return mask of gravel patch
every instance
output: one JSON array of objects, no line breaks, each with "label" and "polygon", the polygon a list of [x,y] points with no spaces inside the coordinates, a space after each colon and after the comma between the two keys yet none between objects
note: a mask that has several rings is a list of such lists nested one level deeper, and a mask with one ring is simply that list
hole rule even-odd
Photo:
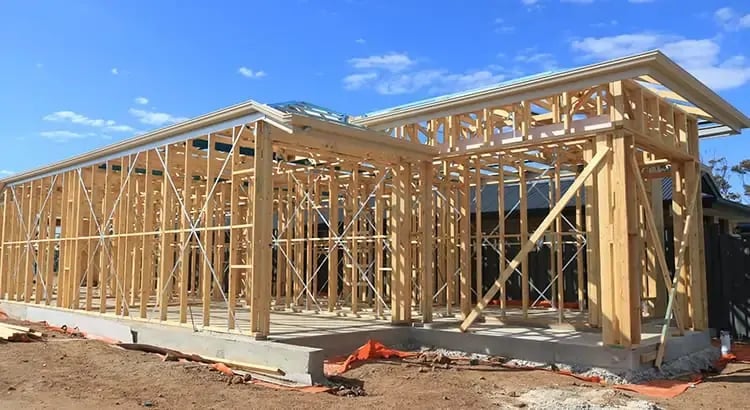
[{"label": "gravel patch", "polygon": [[[719,348],[710,347],[705,349],[663,364],[661,370],[653,367],[635,370],[612,369],[561,363],[543,363],[518,359],[512,359],[502,360],[506,365],[544,370],[567,371],[586,377],[597,377],[602,381],[608,384],[635,384],[657,379],[674,379],[712,369],[713,365],[720,356]],[[465,359],[488,360],[493,358],[486,355],[422,346],[419,351],[432,351],[454,359]]]},{"label": "gravel patch", "polygon": [[550,410],[573,410],[584,409],[588,410],[611,409],[640,410],[655,410],[660,409],[657,405],[649,401],[633,399],[630,395],[616,390],[596,389],[579,387],[570,389],[552,388],[540,388],[530,390],[522,394],[516,399],[525,405],[524,407],[529,409]]}]

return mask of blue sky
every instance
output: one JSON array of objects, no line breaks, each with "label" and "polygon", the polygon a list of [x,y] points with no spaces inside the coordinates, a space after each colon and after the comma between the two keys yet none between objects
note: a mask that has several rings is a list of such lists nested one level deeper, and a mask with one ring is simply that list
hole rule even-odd
[{"label": "blue sky", "polygon": [[[29,2],[0,1],[0,137],[6,143],[0,153],[0,173],[18,172],[77,154],[165,125],[249,99],[265,102],[303,100],[355,114],[553,69],[567,68],[659,47],[745,113],[750,112],[750,4],[744,0],[710,2],[694,0],[504,0],[463,2],[447,1],[334,0],[242,1],[77,1],[69,2],[47,1]],[[731,163],[750,156],[750,132],[740,136],[701,142],[704,159],[726,156]]]}]

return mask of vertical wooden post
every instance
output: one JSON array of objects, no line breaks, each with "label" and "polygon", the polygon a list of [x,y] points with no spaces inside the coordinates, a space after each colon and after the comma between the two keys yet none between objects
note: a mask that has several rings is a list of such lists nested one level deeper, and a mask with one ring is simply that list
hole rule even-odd
[{"label": "vertical wooden post", "polygon": [[383,317],[383,312],[384,288],[385,281],[384,280],[385,261],[384,248],[384,242],[385,228],[384,224],[385,216],[385,186],[386,182],[385,177],[386,169],[381,168],[377,176],[383,179],[376,188],[376,193],[374,213],[375,225],[375,234],[377,237],[375,240],[375,288],[376,297],[374,302],[376,306],[375,312],[377,317]]},{"label": "vertical wooden post", "polygon": [[[667,300],[666,284],[663,283],[663,274],[660,266],[657,262],[655,253],[650,246],[648,256],[650,265],[649,278],[650,286],[653,286],[653,294],[650,292],[649,296],[655,298],[653,302],[653,311],[654,317],[665,317]],[[649,206],[654,217],[656,228],[659,233],[659,243],[652,246],[658,246],[664,249],[664,213],[663,198],[662,179],[658,178],[650,181],[651,193]]]},{"label": "vertical wooden post", "polygon": [[482,183],[481,174],[482,164],[480,156],[475,157],[475,237],[476,289],[477,299],[484,294],[483,283],[483,241],[482,218]]},{"label": "vertical wooden post", "polygon": [[126,225],[127,214],[129,210],[127,198],[128,170],[131,165],[131,159],[130,156],[120,159],[120,176],[117,191],[119,198],[115,220],[117,227],[113,230],[116,236],[116,249],[114,255],[115,265],[116,263],[115,271],[114,282],[112,287],[115,293],[115,315],[127,315],[127,307],[126,298],[124,294],[125,284],[124,277],[127,257],[126,256],[126,245],[127,237],[120,235],[126,232],[127,224]]},{"label": "vertical wooden post", "polygon": [[[46,256],[46,261],[44,262],[46,266],[46,277],[45,281],[47,285],[45,304],[50,306],[55,290],[55,283],[54,275],[55,255],[56,241],[50,241],[47,245],[48,250]],[[48,224],[49,224],[49,238],[56,238],[56,234],[57,216],[59,212],[59,206],[60,202],[58,184],[60,178],[59,176],[54,179],[52,191],[50,198],[50,208]],[[100,272],[104,267],[99,267]],[[0,292],[0,298],[2,295]]]},{"label": "vertical wooden post", "polygon": [[294,236],[295,241],[293,242],[294,252],[294,264],[297,270],[294,276],[294,295],[292,305],[297,306],[303,291],[303,279],[299,276],[303,276],[305,261],[305,213],[303,205],[304,197],[303,193],[305,188],[301,182],[295,181],[294,189],[295,199],[295,212],[296,214]]},{"label": "vertical wooden post", "polygon": [[[103,238],[107,233],[109,223],[108,219],[110,211],[110,194],[111,190],[110,183],[110,167],[109,163],[104,163],[104,186],[102,192],[101,217],[99,237],[100,244],[99,257],[99,263],[100,267],[99,272],[98,288],[99,292],[99,312],[103,313],[107,311],[108,285],[110,273],[109,262],[108,258],[109,250],[108,239]],[[62,207],[63,196],[63,192],[61,192],[60,203]],[[58,263],[58,272],[61,272],[60,268],[62,265]],[[58,285],[58,295],[60,289]]]},{"label": "vertical wooden post", "polygon": [[189,279],[191,263],[190,262],[192,236],[190,231],[192,222],[190,214],[192,207],[191,193],[192,189],[192,165],[193,161],[192,154],[190,147],[190,141],[184,142],[184,164],[182,194],[182,203],[185,209],[180,211],[179,218],[180,222],[180,243],[183,247],[179,273],[179,319],[180,323],[187,323],[187,306]]},{"label": "vertical wooden post", "polygon": [[312,288],[312,276],[315,271],[315,262],[313,256],[313,249],[315,245],[314,238],[314,212],[315,190],[314,177],[312,173],[308,173],[307,178],[307,187],[306,185],[307,197],[305,210],[307,215],[306,222],[305,237],[306,239],[304,243],[305,249],[304,280],[303,285],[306,289],[304,296],[305,304],[305,310],[311,310],[311,299],[310,294],[314,292]]},{"label": "vertical wooden post", "polygon": [[[634,141],[632,136],[619,132],[612,135],[601,135],[597,137],[597,150],[612,147],[612,154],[607,164],[601,167],[597,180],[599,211],[601,296],[603,340],[605,345],[617,344],[627,347],[640,343],[641,325],[640,286],[641,282],[640,263],[640,247],[638,207],[634,184],[628,180],[631,157],[635,154]],[[622,82],[617,81],[609,84],[609,93],[612,99],[610,110],[610,118],[613,123],[624,120],[625,105]]]},{"label": "vertical wooden post", "polygon": [[[686,196],[686,192],[690,192],[690,188],[686,187],[685,172],[686,165],[682,163],[672,163],[672,179],[673,183],[672,202],[673,233],[674,249],[678,249],[678,245],[683,242],[683,229],[687,215],[687,206],[688,200]],[[678,304],[677,314],[681,315],[680,321],[687,325],[689,323],[689,316],[691,312],[688,303],[688,299],[689,263],[683,263],[679,272],[674,273],[679,279],[674,303]],[[685,261],[689,262],[689,254],[686,253]],[[677,252],[675,252],[675,262],[677,259]]]},{"label": "vertical wooden post", "polygon": [[[43,296],[44,289],[43,284],[45,284],[44,277],[44,270],[43,262],[46,257],[46,248],[48,236],[47,237],[46,215],[49,209],[48,194],[53,177],[46,177],[41,179],[40,184],[40,192],[37,210],[35,217],[38,225],[37,233],[36,237],[39,241],[36,245],[37,256],[35,262],[35,279],[34,302],[37,304],[41,303]],[[84,259],[83,263],[88,262]],[[32,229],[32,236],[34,234]]]},{"label": "vertical wooden post", "polygon": [[164,321],[167,319],[170,290],[169,282],[173,267],[170,262],[170,255],[172,251],[169,239],[172,234],[165,232],[174,228],[171,212],[170,198],[172,195],[172,189],[168,181],[169,170],[168,166],[172,163],[171,158],[171,150],[169,145],[164,147],[164,167],[161,188],[161,205],[160,220],[159,277],[157,288],[157,300],[160,308],[159,313],[160,320]]},{"label": "vertical wooden post", "polygon": [[[458,219],[456,215],[458,207],[458,201],[457,197],[458,193],[457,187],[453,181],[449,179],[446,193],[448,198],[446,213],[448,223],[447,230],[447,256],[446,279],[447,283],[446,292],[446,315],[453,315],[453,309],[456,299],[456,274],[458,267],[457,253],[458,251]],[[446,178],[450,178],[450,165],[446,164],[443,171]]]},{"label": "vertical wooden post", "polygon": [[339,233],[339,185],[336,170],[331,168],[329,171],[329,221],[330,225],[328,243],[329,250],[328,267],[328,312],[334,312],[337,303],[338,291],[338,277],[339,255],[338,237]]},{"label": "vertical wooden post", "polygon": [[404,162],[394,165],[390,223],[391,243],[391,255],[392,273],[391,277],[392,323],[397,324],[407,324],[411,322],[411,283],[412,277],[411,240],[410,236],[412,213],[412,198],[411,167],[409,163]]},{"label": "vertical wooden post", "polygon": [[576,271],[577,275],[576,279],[577,285],[577,299],[579,312],[583,312],[585,305],[585,297],[584,289],[585,285],[584,281],[585,259],[585,254],[582,249],[583,245],[584,219],[583,210],[582,191],[578,191],[576,194],[576,213],[575,228],[576,232],[575,236],[576,246]]},{"label": "vertical wooden post", "polygon": [[[498,216],[497,234],[498,236],[497,246],[499,251],[498,258],[498,278],[505,269],[507,258],[506,252],[505,227],[505,175],[504,164],[502,158],[502,154],[498,154],[498,172],[497,181],[498,185],[497,190]],[[502,281],[500,286],[499,293],[501,315],[505,316],[507,305],[507,296],[506,285],[507,281]]]},{"label": "vertical wooden post", "polygon": [[[613,222],[612,209],[614,205],[613,196],[611,189],[612,159],[614,155],[610,155],[600,167],[596,175],[596,184],[595,188],[597,195],[596,204],[598,208],[597,213],[598,225],[593,225],[589,228],[593,234],[598,229],[599,260],[592,260],[588,265],[598,264],[599,279],[600,315],[600,323],[602,330],[603,344],[608,345],[614,345],[619,343],[620,339],[617,323],[617,315],[614,297],[615,293],[615,279],[614,274],[616,267],[613,263]],[[612,135],[597,135],[596,140],[596,152],[612,148]],[[589,295],[596,295],[595,291]]]},{"label": "vertical wooden post", "polygon": [[[293,269],[297,266],[289,266],[289,261],[294,261],[294,247],[293,243],[295,224],[293,222],[295,213],[294,202],[294,182],[291,173],[287,174],[286,195],[286,210],[287,226],[284,234],[285,244],[284,243],[286,257],[284,263],[286,266],[285,300],[284,304],[286,308],[291,308],[294,301],[294,286],[295,282]],[[332,303],[329,298],[329,305]],[[337,230],[338,227],[333,228]],[[333,305],[336,304],[334,300]]]},{"label": "vertical wooden post", "polygon": [[234,329],[236,325],[236,312],[240,273],[238,269],[247,269],[240,266],[241,258],[242,228],[235,228],[241,225],[243,217],[239,199],[241,187],[244,181],[240,172],[242,168],[239,145],[240,138],[234,133],[243,131],[241,130],[233,132],[234,144],[231,154],[232,170],[232,178],[230,198],[230,232],[229,259],[227,307],[228,325],[228,329]]},{"label": "vertical wooden post", "polygon": [[256,339],[263,339],[267,337],[270,331],[270,310],[272,259],[272,250],[271,246],[273,213],[273,174],[272,163],[273,149],[269,130],[262,123],[256,123],[254,131],[255,148],[252,225],[252,242],[248,250],[252,252],[251,285],[251,332]]},{"label": "vertical wooden post", "polygon": [[59,261],[60,267],[60,278],[58,286],[58,296],[59,294],[58,307],[70,308],[70,288],[72,269],[72,258],[70,255],[74,245],[69,238],[74,237],[74,231],[72,211],[72,202],[75,195],[75,188],[72,184],[72,172],[68,172],[64,174],[63,200],[61,224],[61,236],[62,242]]},{"label": "vertical wooden post", "polygon": [[[702,178],[701,165],[699,161],[692,161],[694,183],[698,185],[696,202],[693,211],[693,228],[690,238],[691,292],[691,301],[695,315],[693,319],[693,326],[695,330],[704,330],[708,328],[708,316],[705,256],[704,229],[702,197]],[[689,152],[696,158],[700,157],[698,142],[698,128],[697,121],[692,118],[687,121],[688,143]]]},{"label": "vertical wooden post", "polygon": [[[147,318],[148,306],[150,299],[153,286],[154,268],[153,247],[154,237],[150,234],[145,234],[142,238],[142,257],[141,266],[142,264],[139,315],[142,318]],[[150,161],[153,157],[150,150],[145,153],[145,173],[143,213],[144,217],[144,232],[154,232],[154,218],[155,208],[153,202],[153,195],[154,191],[153,182],[153,171]]]},{"label": "vertical wooden post", "polygon": [[[585,216],[586,242],[587,298],[588,322],[591,327],[599,327],[601,323],[601,296],[600,273],[601,262],[600,251],[600,231],[609,229],[600,225],[599,215],[598,198],[600,194],[597,190],[597,175],[602,173],[593,173],[585,182]],[[595,149],[594,141],[585,146],[583,153],[585,162],[588,163],[593,158]],[[606,146],[606,140],[603,145]],[[604,164],[602,168],[607,167]]]},{"label": "vertical wooden post", "polygon": [[9,193],[9,188],[5,187],[2,192],[3,200],[2,223],[0,243],[0,299],[4,299],[6,290],[7,276],[6,269],[8,268],[8,264],[6,262],[7,250],[8,246],[5,244],[11,239],[7,233],[9,229],[7,229],[10,224],[9,199],[8,197]]},{"label": "vertical wooden post", "polygon": [[[557,278],[558,323],[562,323],[564,316],[564,294],[564,268],[563,255],[564,245],[562,233],[562,213],[555,218],[555,238],[556,248],[555,270]],[[562,188],[561,181],[561,164],[559,158],[555,164],[554,176],[555,196],[554,204],[560,202]]]},{"label": "vertical wooden post", "polygon": [[446,192],[445,185],[446,176],[440,174],[437,189],[438,194],[436,197],[435,211],[436,215],[437,245],[437,253],[436,276],[435,286],[439,293],[436,301],[438,305],[444,305],[446,298],[446,290],[445,290],[447,275],[446,271],[447,261],[447,237],[446,230],[447,226],[446,199]]},{"label": "vertical wooden post", "polygon": [[460,192],[460,201],[459,206],[460,218],[459,222],[460,278],[460,306],[462,318],[466,318],[471,310],[472,302],[471,297],[472,293],[471,278],[472,274],[471,269],[471,255],[470,251],[471,239],[470,200],[470,178],[469,159],[465,158],[461,163]]},{"label": "vertical wooden post", "polygon": [[276,230],[277,234],[274,249],[276,254],[275,263],[275,283],[274,306],[283,306],[282,296],[284,289],[284,282],[286,266],[287,266],[280,250],[282,245],[281,241],[283,236],[281,232],[287,221],[287,215],[285,212],[283,195],[283,189],[280,187],[274,187],[274,199],[276,208],[276,212],[278,216],[277,221]]},{"label": "vertical wooden post", "polygon": [[358,304],[359,300],[359,284],[360,280],[359,267],[359,223],[360,219],[359,206],[359,195],[361,189],[359,171],[359,164],[353,164],[349,194],[350,203],[349,207],[351,215],[351,226],[349,230],[352,238],[350,250],[351,252],[351,257],[350,261],[351,265],[350,278],[351,286],[350,301],[352,314],[356,316],[359,310]]},{"label": "vertical wooden post", "polygon": [[433,166],[431,161],[425,161],[421,163],[422,169],[420,177],[421,181],[420,213],[421,235],[421,251],[420,249],[422,273],[420,282],[421,294],[421,310],[423,323],[428,323],[432,322],[432,305],[434,286],[435,237],[434,226],[435,218],[433,206],[433,194],[432,190],[433,182]]},{"label": "vertical wooden post", "polygon": [[[202,321],[203,326],[209,326],[211,317],[211,290],[214,281],[212,271],[216,271],[221,268],[216,266],[215,259],[212,258],[214,250],[214,237],[215,231],[206,230],[201,233],[201,238],[205,254],[203,260],[201,272]],[[209,230],[218,224],[223,224],[223,221],[215,221],[214,214],[216,191],[214,187],[217,179],[215,166],[214,153],[214,141],[210,133],[207,137],[206,160],[205,201],[203,205],[203,226]],[[223,231],[217,231],[223,235]]]},{"label": "vertical wooden post", "polygon": [[[623,150],[621,155],[613,154],[614,160],[616,199],[615,208],[616,218],[614,222],[616,249],[616,265],[620,270],[616,286],[619,298],[617,312],[618,320],[622,337],[621,344],[626,347],[639,344],[641,340],[641,291],[642,277],[641,266],[643,244],[640,234],[637,194],[635,190],[636,185],[630,181],[633,175],[629,159],[635,155],[634,140],[632,136],[625,135],[614,138],[614,151]],[[620,232],[626,233],[621,236]]]},{"label": "vertical wooden post", "polygon": [[[88,259],[87,263],[86,294],[85,309],[90,312],[93,308],[93,287],[96,270],[102,268],[96,265],[94,255],[95,249],[95,240],[91,238],[97,234],[96,227],[96,222],[97,218],[95,205],[97,196],[96,181],[96,166],[89,167],[90,177],[89,181],[90,191],[89,200],[91,207],[89,214],[88,226],[87,255]],[[53,198],[50,195],[50,200]],[[54,235],[54,230],[51,234]],[[50,206],[51,209],[51,201]]]},{"label": "vertical wooden post", "polygon": [[[30,303],[33,286],[33,254],[35,251],[31,241],[33,238],[33,225],[35,213],[35,201],[37,196],[36,189],[36,184],[34,180],[29,183],[28,196],[28,201],[25,201],[24,217],[26,218],[25,225],[26,231],[24,235],[25,246],[26,250],[25,255],[23,293],[23,299],[25,303]],[[78,224],[77,219],[75,224]]]},{"label": "vertical wooden post", "polygon": [[[519,211],[520,237],[520,243],[522,247],[528,240],[528,188],[526,180],[526,174],[523,161],[518,162],[519,186],[519,198],[520,202]],[[522,314],[524,319],[528,317],[529,299],[529,278],[528,255],[524,254],[520,261],[522,279],[521,283],[522,303]]]}]

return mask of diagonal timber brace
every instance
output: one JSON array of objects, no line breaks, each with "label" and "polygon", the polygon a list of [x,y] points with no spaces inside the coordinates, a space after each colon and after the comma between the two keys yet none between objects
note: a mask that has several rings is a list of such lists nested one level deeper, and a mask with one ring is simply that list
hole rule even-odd
[{"label": "diagonal timber brace", "polygon": [[569,201],[575,196],[577,191],[581,188],[586,180],[597,168],[602,161],[610,154],[611,150],[608,149],[598,152],[582,171],[569,188],[562,196],[560,200],[540,224],[523,245],[519,252],[501,274],[484,296],[460,325],[461,331],[465,332],[479,316],[483,310],[487,307],[508,277],[520,263],[522,258],[526,256],[534,247],[536,243],[544,234],[547,229],[554,221],[563,210]]}]

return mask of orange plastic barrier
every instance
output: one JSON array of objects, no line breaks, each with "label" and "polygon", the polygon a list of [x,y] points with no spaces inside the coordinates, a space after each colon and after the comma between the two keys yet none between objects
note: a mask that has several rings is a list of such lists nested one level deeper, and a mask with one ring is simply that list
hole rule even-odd
[{"label": "orange plastic barrier", "polygon": [[722,356],[722,361],[731,362],[750,363],[750,344],[733,344],[731,348],[731,352],[723,357]]},{"label": "orange plastic barrier", "polygon": [[673,398],[683,393],[688,389],[702,382],[702,378],[699,375],[690,381],[670,380],[654,380],[641,384],[634,385],[632,384],[612,386],[616,389],[634,392],[654,398]]},{"label": "orange plastic barrier", "polygon": [[227,366],[223,363],[215,363],[211,365],[212,368],[228,376],[233,376],[234,374],[233,370]]},{"label": "orange plastic barrier", "polygon": [[351,368],[354,363],[379,358],[403,358],[413,356],[416,354],[412,352],[407,352],[391,349],[379,342],[371,340],[369,340],[366,344],[357,349],[355,352],[348,356],[344,362],[340,364],[336,363],[329,363],[327,367],[327,374],[342,374]]},{"label": "orange plastic barrier", "polygon": [[[670,380],[655,380],[637,385],[619,385],[614,387],[618,389],[630,391],[657,398],[673,398],[683,393],[688,389],[695,386],[703,381],[702,375],[695,375],[690,381]],[[723,370],[729,362],[750,363],[750,345],[742,344],[732,344],[731,353],[722,356],[715,364],[716,369]]]}]

